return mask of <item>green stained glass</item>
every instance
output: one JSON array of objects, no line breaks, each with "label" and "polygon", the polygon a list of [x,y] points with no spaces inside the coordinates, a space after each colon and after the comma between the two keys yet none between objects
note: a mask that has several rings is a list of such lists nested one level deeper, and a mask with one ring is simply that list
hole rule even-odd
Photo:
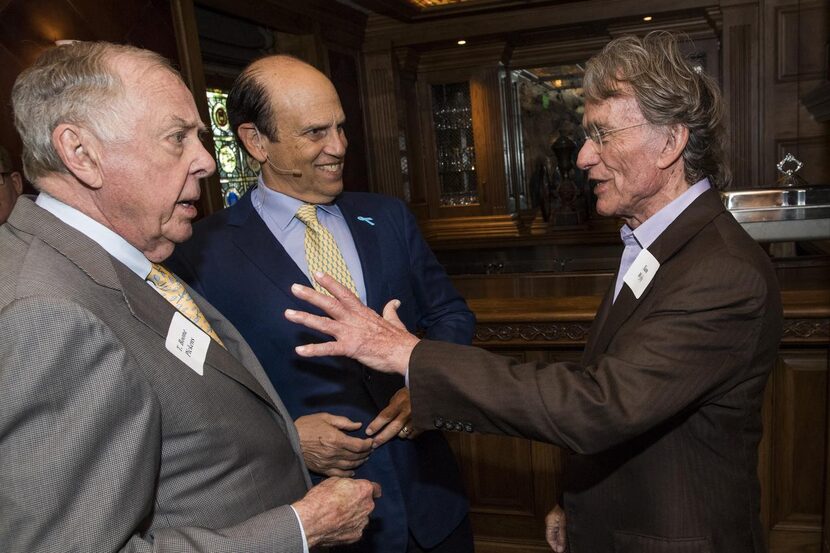
[{"label": "green stained glass", "polygon": [[206,93],[210,115],[210,121],[215,149],[215,154],[225,206],[233,205],[249,188],[256,184],[260,169],[259,163],[237,144],[231,128],[226,107],[227,93],[217,89],[208,89]]}]

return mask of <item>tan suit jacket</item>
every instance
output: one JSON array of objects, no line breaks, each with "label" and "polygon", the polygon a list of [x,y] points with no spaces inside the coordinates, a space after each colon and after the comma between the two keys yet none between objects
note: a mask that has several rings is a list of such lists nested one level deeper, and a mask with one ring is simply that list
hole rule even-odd
[{"label": "tan suit jacket", "polygon": [[161,552],[302,552],[300,527],[289,504],[304,496],[309,484],[293,424],[256,358],[233,326],[196,294],[194,298],[228,349],[210,343],[202,376],[165,350],[165,339],[175,309],[131,270],[107,254],[99,245],[26,199],[20,198],[7,224],[0,227],[0,484],[0,550],[5,553],[150,551]]},{"label": "tan suit jacket", "polygon": [[648,249],[662,265],[639,300],[626,285],[612,306],[612,289],[605,297],[591,331],[582,363],[521,363],[480,350],[432,342],[418,344],[409,363],[414,420],[419,425],[523,436],[560,445],[572,451],[566,471],[565,504],[571,553],[760,553],[764,550],[759,515],[759,485],[757,477],[757,449],[761,434],[760,411],[764,386],[775,358],[782,325],[780,296],[774,271],[765,253],[725,211],[715,191],[708,191],[695,200]]}]

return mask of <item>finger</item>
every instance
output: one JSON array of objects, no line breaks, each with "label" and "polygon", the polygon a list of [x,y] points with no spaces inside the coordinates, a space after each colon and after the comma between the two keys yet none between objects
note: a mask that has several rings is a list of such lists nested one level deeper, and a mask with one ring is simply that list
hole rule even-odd
[{"label": "finger", "polygon": [[362,425],[362,423],[358,421],[354,421],[346,417],[332,414],[326,414],[324,420],[336,428],[341,430],[350,431],[358,430]]},{"label": "finger", "polygon": [[346,352],[344,347],[340,344],[333,341],[316,344],[308,344],[295,347],[295,351],[300,357],[305,357],[343,356]]},{"label": "finger", "polygon": [[344,456],[350,457],[354,459],[363,459],[371,452],[372,446],[372,439],[366,438],[360,438],[344,435],[337,444],[344,453]]},{"label": "finger", "polygon": [[332,296],[338,300],[348,305],[354,303],[356,300],[359,304],[360,302],[359,298],[350,290],[341,284],[330,275],[320,272],[315,272],[313,275],[314,280],[324,288],[331,293]]},{"label": "finger", "polygon": [[369,424],[366,429],[366,433],[368,436],[372,436],[378,431],[386,426],[390,422],[395,419],[398,414],[398,409],[393,407],[390,405],[383,409]]},{"label": "finger", "polygon": [[[404,420],[400,419],[396,419],[391,422],[380,432],[374,437],[373,447],[376,448],[392,439],[393,438],[399,435],[404,427]],[[407,432],[403,434],[408,434],[408,430]]]},{"label": "finger", "polygon": [[291,322],[302,325],[333,337],[336,329],[337,322],[330,318],[311,314],[307,312],[290,309],[286,309],[284,313],[285,318]]},{"label": "finger", "polygon": [[381,497],[382,495],[382,489],[380,484],[376,482],[371,482],[373,488],[372,497],[376,499]]},{"label": "finger", "polygon": [[405,326],[401,321],[397,314],[397,311],[402,303],[398,299],[393,299],[387,303],[384,307],[383,312],[383,318],[395,326],[403,330],[407,330]]}]

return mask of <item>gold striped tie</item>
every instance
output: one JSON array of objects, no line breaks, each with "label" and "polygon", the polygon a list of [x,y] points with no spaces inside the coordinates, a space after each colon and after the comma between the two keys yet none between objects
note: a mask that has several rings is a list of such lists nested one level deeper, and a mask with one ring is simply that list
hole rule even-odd
[{"label": "gold striped tie", "polygon": [[[296,217],[306,225],[306,230],[304,242],[306,257],[311,275],[315,272],[322,272],[330,275],[356,295],[357,291],[352,277],[341,253],[331,233],[317,220],[316,205],[304,204],[297,209]],[[323,294],[331,295],[323,288],[312,278],[314,288]]]},{"label": "gold striped tie", "polygon": [[157,292],[161,295],[179,311],[224,348],[223,343],[183,285],[172,273],[162,266],[157,264],[152,264],[151,271],[146,278],[153,286]]}]

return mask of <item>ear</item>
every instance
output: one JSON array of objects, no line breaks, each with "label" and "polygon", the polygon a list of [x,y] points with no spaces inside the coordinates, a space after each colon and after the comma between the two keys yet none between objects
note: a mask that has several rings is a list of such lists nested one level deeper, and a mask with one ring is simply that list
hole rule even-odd
[{"label": "ear", "polygon": [[10,178],[13,184],[17,196],[21,196],[23,189],[23,184],[22,177],[20,173],[15,171],[10,174]]},{"label": "ear", "polygon": [[268,139],[260,133],[253,123],[243,123],[237,128],[237,133],[245,148],[251,156],[261,163],[265,162],[268,156],[266,151],[264,141]]},{"label": "ear", "polygon": [[677,161],[681,156],[688,142],[689,132],[685,126],[678,124],[674,124],[667,127],[667,137],[666,142],[657,160],[657,164],[660,169],[667,169]]},{"label": "ear", "polygon": [[91,188],[98,189],[103,185],[103,177],[100,170],[100,143],[93,135],[77,125],[64,123],[57,126],[52,133],[52,144],[65,166],[80,182]]}]

